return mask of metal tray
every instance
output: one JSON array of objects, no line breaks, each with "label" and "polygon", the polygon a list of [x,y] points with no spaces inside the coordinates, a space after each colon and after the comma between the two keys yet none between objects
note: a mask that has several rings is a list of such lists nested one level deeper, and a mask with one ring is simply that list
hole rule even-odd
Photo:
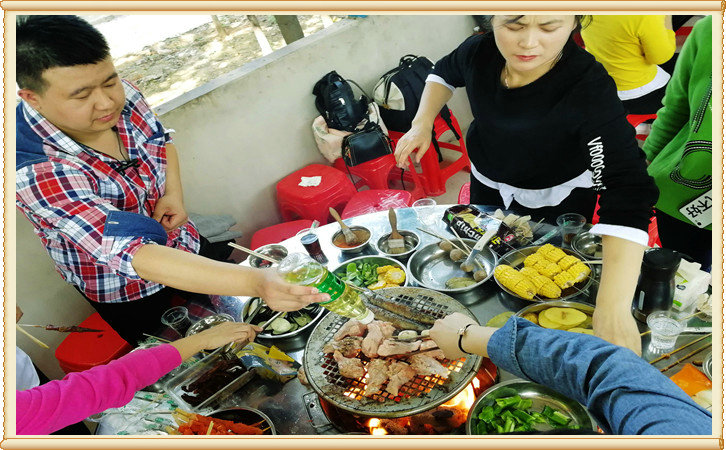
[{"label": "metal tray", "polygon": [[163,388],[173,400],[186,409],[192,411],[199,411],[213,404],[213,402],[222,400],[239,389],[250,381],[255,375],[255,371],[244,369],[242,363],[238,364],[245,370],[238,377],[196,406],[193,406],[186,402],[181,396],[187,393],[181,388],[197,380],[204,375],[210,370],[220,361],[230,358],[237,358],[224,353],[221,348],[216,350],[192,366],[170,379],[164,384]]},{"label": "metal tray", "polygon": [[[299,327],[294,330],[279,334],[274,334],[270,328],[258,333],[257,338],[274,340],[283,339],[295,336],[308,329],[313,325],[324,315],[326,311],[323,307],[316,304],[311,304],[305,308],[305,312],[311,317],[311,321],[301,327]],[[242,322],[251,323],[248,319],[251,312],[250,306],[255,298],[262,300],[257,297],[248,297],[242,308],[241,317]],[[298,311],[288,312],[285,316],[285,320],[294,320],[289,317],[298,314]],[[252,324],[257,324],[261,321],[255,317],[260,317],[261,309],[252,319]],[[267,306],[263,304],[261,308],[271,311]]]},{"label": "metal tray", "polygon": [[602,259],[602,236],[591,234],[587,229],[577,234],[572,240],[570,245],[574,251],[578,254],[580,258],[587,260],[597,260]]},{"label": "metal tray", "polygon": [[[463,261],[455,262],[450,259],[447,252],[439,248],[437,242],[422,247],[411,256],[408,262],[408,271],[416,283],[426,288],[449,294],[471,291],[484,283],[492,276],[497,263],[497,255],[487,247],[482,250],[474,259],[482,264],[487,275],[484,279],[467,287],[455,289],[446,288],[446,281],[453,277],[472,276],[461,270],[460,265]],[[477,242],[471,239],[462,239],[471,249]],[[457,240],[456,244],[460,246]]]}]

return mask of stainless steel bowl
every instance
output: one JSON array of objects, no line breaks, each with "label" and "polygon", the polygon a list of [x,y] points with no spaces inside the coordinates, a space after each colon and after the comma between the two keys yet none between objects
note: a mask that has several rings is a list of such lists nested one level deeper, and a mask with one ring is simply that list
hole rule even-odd
[{"label": "stainless steel bowl", "polygon": [[705,360],[704,360],[702,368],[705,375],[711,380],[712,378],[712,353],[709,353]]},{"label": "stainless steel bowl", "polygon": [[[474,258],[482,265],[486,273],[486,277],[478,282],[463,288],[451,289],[446,287],[446,281],[453,277],[472,276],[461,270],[460,265],[463,261],[453,262],[447,252],[439,248],[437,242],[420,247],[410,258],[407,265],[410,274],[415,282],[424,287],[445,293],[457,293],[470,291],[481,285],[491,277],[497,264],[497,255],[487,247]],[[476,241],[469,239],[462,239],[470,248],[474,246]],[[481,269],[476,264],[475,269]]]},{"label": "stainless steel bowl", "polygon": [[379,238],[376,245],[379,252],[383,253],[384,255],[405,262],[410,257],[412,253],[418,249],[421,240],[418,234],[412,231],[403,230],[399,230],[399,232],[403,237],[404,241],[405,251],[400,253],[389,253],[388,239],[389,239],[391,233],[387,233]]},{"label": "stainless steel bowl", "polygon": [[228,322],[235,322],[234,318],[228,314],[220,313],[205,317],[196,322],[190,326],[185,335],[186,336],[190,336],[198,333],[202,331],[210,328],[221,323]]},{"label": "stainless steel bowl", "polygon": [[[324,308],[317,304],[312,304],[300,310],[286,313],[284,318],[289,321],[294,321],[294,317],[303,313],[309,315],[311,321],[306,324],[286,333],[274,334],[270,328],[258,333],[259,338],[275,340],[289,338],[297,335],[315,324],[322,316],[325,312]],[[257,297],[252,297],[247,300],[242,307],[241,318],[242,322],[257,324],[264,321],[272,316],[276,312],[270,310],[263,302],[257,312],[253,311],[256,309],[255,305],[256,301],[263,301]],[[255,313],[254,317],[250,317],[250,313]]]},{"label": "stainless steel bowl", "polygon": [[381,266],[391,265],[401,269],[406,273],[406,279],[401,286],[409,286],[410,275],[405,266],[399,261],[390,257],[384,256],[361,256],[347,260],[331,271],[341,278],[345,276],[346,272],[346,266],[351,263],[366,263],[377,264]]},{"label": "stainless steel bowl", "polygon": [[586,303],[572,301],[552,300],[554,301],[543,302],[529,305],[515,313],[515,316],[520,317],[524,317],[526,314],[531,313],[537,314],[543,310],[553,307],[570,308],[579,310],[588,315],[588,318],[584,324],[577,325],[581,328],[592,328],[591,324],[592,316],[594,312],[594,306]]},{"label": "stainless steel bowl", "polygon": [[[545,386],[522,380],[511,380],[490,387],[476,399],[469,412],[466,424],[466,433],[470,435],[476,434],[476,425],[479,413],[491,401],[500,398],[518,395],[524,399],[532,399],[532,411],[541,412],[544,406],[549,406],[572,419],[570,424],[576,424],[585,429],[597,430],[597,426],[585,408],[577,402]],[[552,430],[548,424],[536,424],[534,433]]]},{"label": "stainless steel bowl", "polygon": [[[354,232],[357,230],[367,232],[368,238],[361,242],[357,245],[352,247],[339,247],[335,245],[334,241],[339,237],[343,238],[343,234],[342,230],[338,230],[337,232],[332,235],[331,241],[332,245],[337,248],[343,253],[348,254],[355,254],[359,253],[368,246],[371,238],[371,233],[369,229],[365,227],[361,226],[350,226],[349,228]],[[355,236],[358,236],[357,232]]]},{"label": "stainless steel bowl", "polygon": [[[539,298],[527,299],[521,297],[502,285],[495,277],[495,281],[503,291],[517,298],[534,302],[545,302],[549,304],[554,300],[566,300],[577,296],[586,292],[593,282],[593,276],[592,266],[587,266],[592,270],[587,279],[580,282],[568,288],[562,289],[562,293],[560,297],[556,299]],[[500,258],[499,263],[511,266],[519,270],[523,265],[524,259],[535,252],[543,246],[532,246],[519,249],[512,250]],[[575,256],[579,258],[578,254],[572,250],[560,247],[566,254]]]},{"label": "stainless steel bowl", "polygon": [[240,407],[234,407],[236,408],[220,409],[208,414],[209,417],[225,420],[229,420],[236,423],[241,423],[247,425],[252,425],[262,421],[262,422],[258,427],[263,430],[269,428],[262,433],[264,435],[276,435],[276,430],[274,424],[269,417],[261,411],[256,409]]},{"label": "stainless steel bowl", "polygon": [[601,236],[593,234],[586,230],[577,234],[572,240],[570,244],[572,248],[581,258],[589,260],[597,260],[602,259],[602,240]]},{"label": "stainless steel bowl", "polygon": [[[256,252],[266,255],[278,260],[284,259],[288,254],[287,248],[279,244],[268,244],[255,249]],[[250,254],[249,261],[250,266],[257,268],[267,268],[276,264]]]}]

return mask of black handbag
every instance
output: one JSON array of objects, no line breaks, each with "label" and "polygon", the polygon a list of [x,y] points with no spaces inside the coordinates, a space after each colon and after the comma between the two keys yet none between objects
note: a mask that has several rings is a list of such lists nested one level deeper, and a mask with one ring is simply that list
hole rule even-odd
[{"label": "black handbag", "polygon": [[362,129],[344,137],[342,144],[342,156],[346,165],[351,167],[392,153],[391,143],[389,138],[385,135],[378,123],[368,122]]}]

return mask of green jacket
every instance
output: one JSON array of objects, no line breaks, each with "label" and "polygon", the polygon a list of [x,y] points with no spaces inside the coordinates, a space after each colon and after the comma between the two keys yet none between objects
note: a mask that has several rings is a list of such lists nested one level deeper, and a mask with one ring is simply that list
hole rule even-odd
[{"label": "green jacket", "polygon": [[698,20],[683,46],[676,63],[673,76],[667,87],[663,102],[664,106],[659,110],[643,149],[650,164],[648,171],[654,178],[660,192],[657,209],[684,222],[692,223],[678,210],[712,188],[712,16]]}]

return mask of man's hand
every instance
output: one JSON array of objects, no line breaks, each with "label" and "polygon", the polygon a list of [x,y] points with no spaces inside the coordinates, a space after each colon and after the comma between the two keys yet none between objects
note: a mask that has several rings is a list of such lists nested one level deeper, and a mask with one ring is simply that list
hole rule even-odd
[{"label": "man's hand", "polygon": [[153,219],[159,222],[164,228],[168,232],[172,231],[186,223],[188,219],[181,196],[167,194],[157,200],[153,214]]},{"label": "man's hand", "polygon": [[281,278],[275,270],[267,269],[252,269],[259,272],[257,278],[256,288],[257,296],[261,297],[270,308],[276,311],[296,311],[314,302],[324,302],[330,300],[329,294],[320,293],[315,287],[295,285],[288,283]]},{"label": "man's hand", "polygon": [[593,327],[595,335],[611,343],[630,349],[640,356],[642,351],[641,338],[637,325],[628,308],[622,311],[613,310],[602,307],[598,307],[593,314]]}]

